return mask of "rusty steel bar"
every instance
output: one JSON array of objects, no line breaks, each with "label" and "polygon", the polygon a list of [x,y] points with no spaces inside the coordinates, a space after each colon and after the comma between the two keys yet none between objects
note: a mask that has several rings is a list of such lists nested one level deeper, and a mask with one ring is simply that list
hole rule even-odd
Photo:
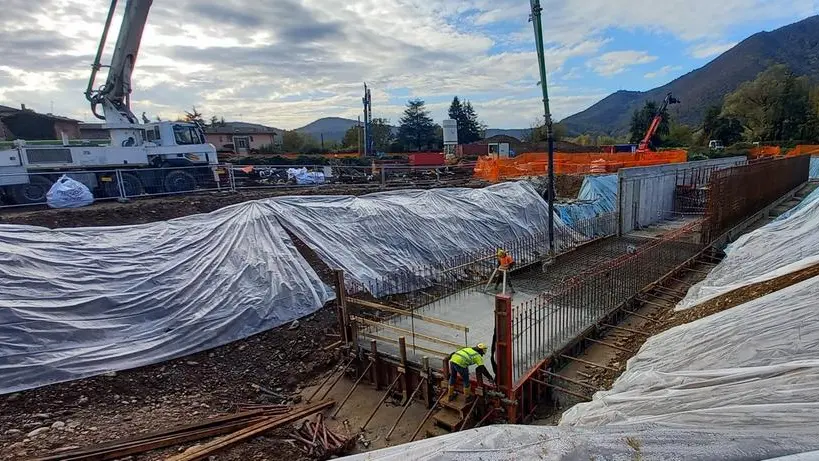
[{"label": "rusty steel bar", "polygon": [[403,417],[405,413],[412,403],[414,398],[419,391],[426,383],[426,378],[422,378],[418,385],[407,400],[402,409],[395,422],[386,435],[385,440],[389,441],[391,435],[396,428],[400,421]]},{"label": "rusty steel bar", "polygon": [[541,370],[541,372],[549,376],[562,380],[584,387],[591,390],[596,392],[601,390],[600,389],[587,383],[576,380],[554,373],[550,372],[546,370]]},{"label": "rusty steel bar", "polygon": [[662,322],[647,316],[636,312],[625,309],[623,309],[622,312],[635,317],[659,324],[662,324]]},{"label": "rusty steel bar", "polygon": [[601,323],[601,326],[631,333],[636,334],[647,336],[651,336],[652,334],[628,328],[610,324],[606,323]]},{"label": "rusty steel bar", "polygon": [[388,397],[390,393],[393,388],[402,377],[403,373],[398,372],[395,379],[387,389],[384,395],[376,406],[372,411],[367,419],[361,427],[359,428],[363,431],[374,416],[377,411]]},{"label": "rusty steel bar", "polygon": [[[349,366],[356,358],[351,358],[347,363],[343,365],[339,374],[330,386],[323,395],[320,399],[324,399],[332,388],[333,388],[344,375],[346,370]],[[306,403],[310,403],[311,401],[318,393],[322,388],[330,379],[335,373],[330,373],[326,379],[322,382],[310,396],[306,401]]]},{"label": "rusty steel bar", "polygon": [[556,385],[554,384],[539,380],[535,378],[530,378],[531,381],[554,389],[561,392],[580,398],[586,401],[592,400],[591,398],[585,395],[581,394],[575,392]]},{"label": "rusty steel bar", "polygon": [[334,419],[338,414],[343,405],[346,403],[355,390],[359,384],[367,374],[367,373],[373,365],[374,362],[371,361],[356,381],[344,398],[339,404],[332,416]]},{"label": "rusty steel bar", "polygon": [[620,370],[610,367],[592,362],[588,361],[578,358],[569,356],[561,353],[559,357],[585,364],[591,366],[616,372],[619,372]]},{"label": "rusty steel bar", "polygon": [[593,339],[593,338],[588,337],[584,339],[591,342],[602,345],[618,350],[629,353],[635,353],[635,351],[603,341]]}]

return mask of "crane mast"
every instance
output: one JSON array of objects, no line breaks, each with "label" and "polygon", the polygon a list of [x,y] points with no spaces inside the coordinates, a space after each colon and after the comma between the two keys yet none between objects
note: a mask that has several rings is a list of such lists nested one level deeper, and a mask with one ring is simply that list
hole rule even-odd
[{"label": "crane mast", "polygon": [[[112,0],[98,49],[85,95],[90,102],[92,111],[96,117],[106,121],[111,128],[123,128],[140,123],[130,108],[130,96],[132,89],[131,78],[152,0],[127,0],[120,29],[110,65],[104,66],[101,61],[111,23],[117,7],[117,0]],[[108,74],[105,84],[97,89],[94,88],[97,74],[102,67],[108,67]],[[102,106],[102,115],[98,111],[98,106]]]},{"label": "crane mast", "polygon": [[680,102],[679,100],[672,96],[673,95],[669,92],[666,96],[651,122],[649,127],[643,139],[638,146],[637,152],[648,152],[651,140],[655,134],[662,120],[662,115],[666,109],[671,104],[676,104]]}]

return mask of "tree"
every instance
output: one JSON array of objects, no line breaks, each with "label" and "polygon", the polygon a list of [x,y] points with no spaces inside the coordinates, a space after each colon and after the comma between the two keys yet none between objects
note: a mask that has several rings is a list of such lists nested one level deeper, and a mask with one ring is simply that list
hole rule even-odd
[{"label": "tree", "polygon": [[303,136],[299,133],[293,130],[285,130],[282,135],[282,150],[285,152],[298,152],[304,146],[305,142]]},{"label": "tree", "polygon": [[406,147],[412,150],[422,150],[433,144],[435,140],[435,127],[428,110],[426,110],[424,101],[420,99],[414,99],[409,101],[400,122],[398,136],[401,143]]},{"label": "tree", "polygon": [[374,148],[376,152],[386,152],[390,150],[390,147],[394,140],[393,129],[388,119],[380,118],[373,118],[370,126],[372,134]]},{"label": "tree", "polygon": [[[545,125],[542,118],[531,124],[527,133],[524,134],[524,142],[535,143],[547,142],[547,134]],[[563,140],[568,134],[568,130],[562,123],[554,123],[552,124],[554,140],[555,142]]]},{"label": "tree", "polygon": [[744,128],[739,120],[735,118],[723,116],[721,113],[721,106],[714,105],[709,107],[706,112],[703,123],[701,144],[706,144],[711,140],[717,140],[721,141],[723,145],[728,146],[736,143],[742,140]]},{"label": "tree", "polygon": [[193,122],[198,124],[201,126],[205,126],[206,124],[203,118],[202,113],[198,112],[194,105],[191,112],[185,112],[184,121],[189,122]]},{"label": "tree", "polygon": [[342,140],[342,146],[348,148],[352,148],[361,149],[361,140],[363,137],[363,128],[357,124],[352,126],[346,131]]},{"label": "tree", "polygon": [[669,130],[669,134],[665,138],[664,144],[674,147],[688,147],[693,145],[694,136],[693,129],[687,125],[672,123]]},{"label": "tree", "polygon": [[802,139],[813,131],[810,102],[811,85],[807,77],[797,77],[784,65],[774,65],[762,72],[752,81],[743,83],[736,91],[726,96],[721,115],[735,118],[740,121],[745,130],[745,135],[748,141],[777,141]]},{"label": "tree", "polygon": [[[652,121],[657,114],[659,107],[655,101],[646,101],[642,109],[635,110],[632,116],[630,127],[630,143],[639,143],[644,137]],[[662,120],[656,132],[650,141],[650,145],[656,146],[660,146],[662,137],[668,135],[670,129],[669,114],[667,108],[662,113]]]},{"label": "tree", "polygon": [[456,121],[458,126],[458,144],[468,144],[480,140],[485,129],[483,125],[479,120],[476,111],[468,100],[462,104],[457,96],[455,96],[450,106],[448,113],[450,118]]}]

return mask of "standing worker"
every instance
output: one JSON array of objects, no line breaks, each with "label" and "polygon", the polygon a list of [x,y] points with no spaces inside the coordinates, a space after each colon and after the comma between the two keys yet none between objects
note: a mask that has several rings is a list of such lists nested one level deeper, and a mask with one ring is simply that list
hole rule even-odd
[{"label": "standing worker", "polygon": [[[497,290],[503,279],[514,266],[515,262],[512,256],[506,251],[502,249],[498,249],[496,255],[498,264],[497,275],[495,281],[495,290]],[[511,283],[511,280],[507,277],[506,279],[510,289],[514,290]]]},{"label": "standing worker", "polygon": [[474,398],[471,394],[469,376],[469,367],[473,365],[477,365],[476,372],[479,376],[482,375],[490,381],[494,382],[494,378],[488,371],[484,365],[482,356],[486,354],[487,348],[485,344],[480,343],[473,347],[466,347],[459,350],[450,355],[449,360],[449,364],[450,371],[448,393],[448,401],[455,401],[456,395],[454,388],[458,374],[462,377],[464,384],[464,392],[467,402]]}]

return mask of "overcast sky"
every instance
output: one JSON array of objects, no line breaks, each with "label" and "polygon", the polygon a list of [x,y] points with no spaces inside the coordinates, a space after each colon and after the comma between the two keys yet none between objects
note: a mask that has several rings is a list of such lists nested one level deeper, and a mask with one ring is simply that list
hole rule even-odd
[{"label": "overcast sky", "polygon": [[[528,0],[154,0],[134,76],[133,111],[171,119],[194,105],[209,119],[210,115],[292,129],[324,116],[357,117],[360,113],[363,80],[371,84],[374,116],[397,121],[408,97],[424,98],[439,123],[454,94],[470,100],[489,127],[521,128],[530,126],[542,113]],[[573,114],[617,89],[642,90],[652,88],[699,67],[751,33],[774,29],[819,12],[819,0],[544,0],[544,30],[552,107],[556,120]],[[57,113],[88,121],[93,119],[83,94],[110,1],[102,0],[2,0],[0,19],[0,104],[18,106],[21,102],[38,111]],[[119,25],[118,16],[109,37],[109,53]]]}]

